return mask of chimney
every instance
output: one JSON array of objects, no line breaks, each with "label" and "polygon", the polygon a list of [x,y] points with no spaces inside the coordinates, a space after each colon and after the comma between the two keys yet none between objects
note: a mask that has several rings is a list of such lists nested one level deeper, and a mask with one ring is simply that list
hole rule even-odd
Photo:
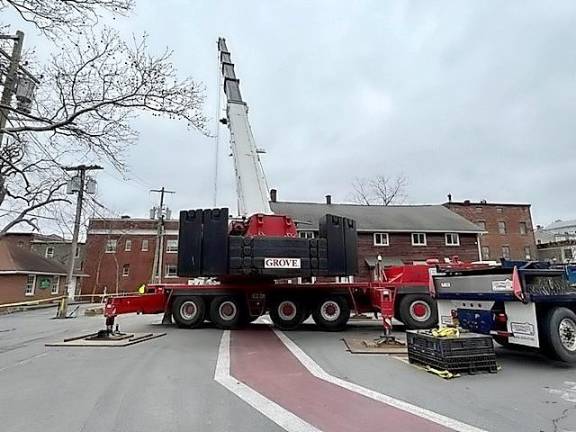
[{"label": "chimney", "polygon": [[452,194],[450,193],[449,192],[447,196],[448,198],[448,202],[451,203],[452,201]]},{"label": "chimney", "polygon": [[270,192],[270,198],[271,202],[277,202],[277,190],[275,189],[271,189]]},{"label": "chimney", "polygon": [[331,199],[331,195],[327,195],[325,196],[326,200],[326,204],[330,204],[328,205],[332,204]]}]

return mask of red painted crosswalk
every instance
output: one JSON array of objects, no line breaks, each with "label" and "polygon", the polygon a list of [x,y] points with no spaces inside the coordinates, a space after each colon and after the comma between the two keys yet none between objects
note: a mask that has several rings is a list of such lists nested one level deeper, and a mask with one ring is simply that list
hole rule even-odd
[{"label": "red painted crosswalk", "polygon": [[319,430],[334,432],[374,431],[435,432],[454,430],[436,422],[390,405],[314,376],[269,328],[263,327],[245,330],[231,332],[230,349],[230,374],[242,383]]}]

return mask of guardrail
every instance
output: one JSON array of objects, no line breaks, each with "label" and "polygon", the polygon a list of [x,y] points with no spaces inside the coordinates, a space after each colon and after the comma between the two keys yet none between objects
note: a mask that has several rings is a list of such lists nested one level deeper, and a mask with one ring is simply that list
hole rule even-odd
[{"label": "guardrail", "polygon": [[[4,309],[16,308],[54,303],[56,305],[67,296],[59,296],[45,299],[31,300],[27,301],[3,304],[0,304],[0,313]],[[104,302],[107,297],[118,297],[131,296],[139,292],[122,292],[124,293],[112,294],[87,294],[75,295],[71,300],[75,301],[86,299],[86,303],[91,303]]]}]

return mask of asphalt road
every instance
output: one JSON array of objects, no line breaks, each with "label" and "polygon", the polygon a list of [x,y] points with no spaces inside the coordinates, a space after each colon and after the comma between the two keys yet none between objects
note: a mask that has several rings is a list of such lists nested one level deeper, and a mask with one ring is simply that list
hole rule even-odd
[{"label": "asphalt road", "polygon": [[[116,431],[120,432],[137,431],[280,431],[280,427],[214,379],[222,331],[210,328],[186,330],[158,325],[161,316],[125,316],[120,319],[122,330],[140,332],[167,332],[167,336],[124,348],[64,348],[44,347],[45,343],[60,341],[64,338],[94,331],[102,327],[102,317],[81,317],[64,321],[51,319],[53,309],[0,316],[0,428],[3,432],[18,431]],[[536,355],[517,354],[501,349],[497,352],[503,369],[497,374],[466,376],[447,381],[419,370],[395,358],[379,355],[353,355],[346,352],[340,339],[344,336],[373,338],[379,334],[378,326],[355,323],[346,333],[326,333],[314,331],[312,325],[286,335],[329,374],[486,430],[495,431],[576,431],[576,368],[548,361]],[[372,430],[388,430],[383,426]]]}]

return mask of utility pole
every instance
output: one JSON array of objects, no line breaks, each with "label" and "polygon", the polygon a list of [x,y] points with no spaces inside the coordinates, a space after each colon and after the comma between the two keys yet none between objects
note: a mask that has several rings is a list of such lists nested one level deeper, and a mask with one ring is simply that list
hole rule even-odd
[{"label": "utility pole", "polygon": [[11,55],[9,59],[10,63],[8,69],[4,82],[2,96],[0,102],[2,106],[0,110],[0,145],[3,141],[3,130],[5,129],[8,117],[9,109],[15,89],[15,85],[17,78],[18,67],[20,62],[23,45],[24,33],[20,31],[17,31],[16,36],[7,36],[3,35],[0,39],[12,39],[15,41]]},{"label": "utility pole", "polygon": [[151,282],[156,283],[161,283],[162,277],[163,254],[164,246],[164,229],[165,231],[164,200],[165,194],[175,194],[175,191],[166,190],[164,186],[160,189],[153,189],[149,191],[155,193],[160,193],[160,202],[157,215],[157,226],[156,245],[153,269],[151,277]]},{"label": "utility pole", "polygon": [[96,165],[77,165],[79,166],[63,167],[64,171],[74,171],[78,172],[80,177],[74,225],[73,234],[70,251],[70,255],[68,271],[66,281],[65,290],[56,318],[67,318],[68,294],[72,287],[73,274],[75,266],[75,262],[81,218],[82,206],[83,202],[86,178],[86,171],[97,170],[104,169],[100,166]]}]

